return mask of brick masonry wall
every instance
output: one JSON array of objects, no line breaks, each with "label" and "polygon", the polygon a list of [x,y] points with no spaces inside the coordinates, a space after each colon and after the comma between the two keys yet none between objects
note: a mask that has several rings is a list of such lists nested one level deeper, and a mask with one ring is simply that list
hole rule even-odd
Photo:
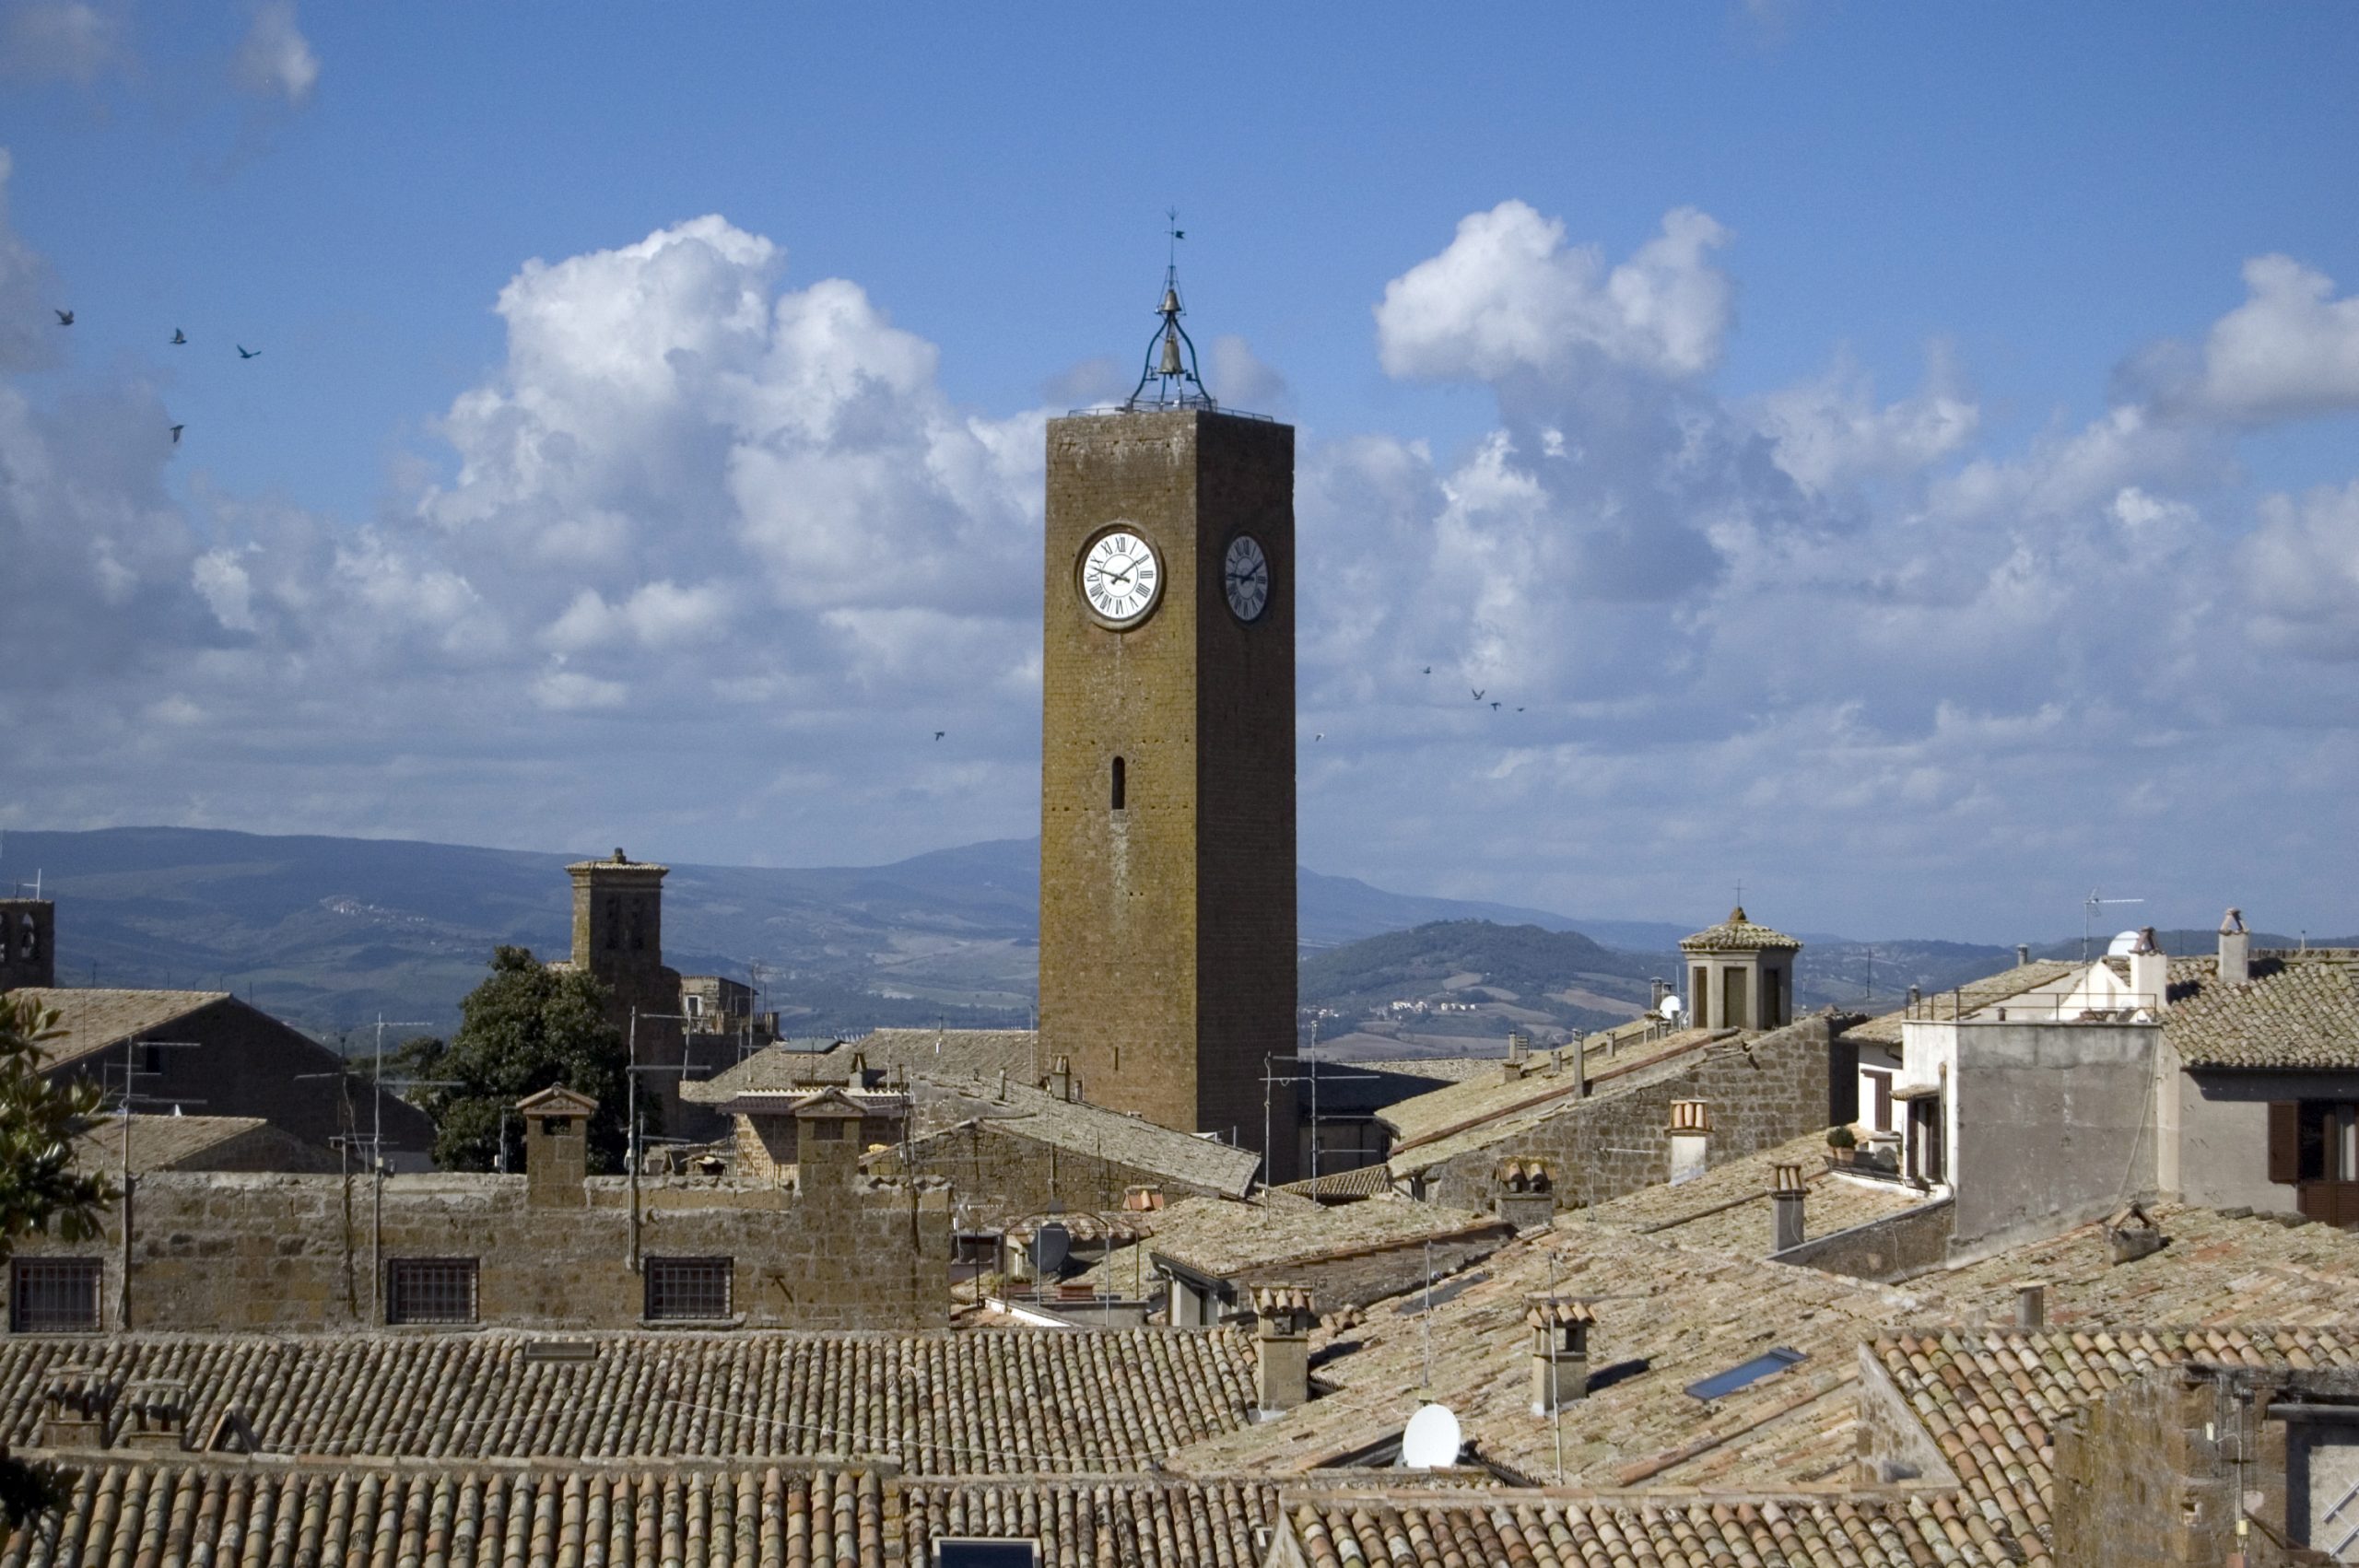
[{"label": "brick masonry wall", "polygon": [[[931,1329],[948,1322],[949,1195],[940,1188],[859,1181],[804,1197],[780,1187],[672,1180],[642,1183],[641,1254],[734,1258],[733,1313],[748,1327],[815,1329]],[[369,1181],[326,1176],[160,1173],[139,1180],[134,1202],[132,1327],[141,1329],[334,1331],[377,1322],[371,1311],[372,1196]],[[487,1326],[550,1328],[632,1328],[641,1324],[644,1277],[629,1269],[629,1197],[624,1177],[585,1180],[579,1207],[529,1207],[523,1176],[391,1176],[383,1185],[381,1256],[476,1258],[479,1317]],[[122,1239],[118,1207],[100,1241],[70,1246],[44,1236],[19,1246],[19,1257],[81,1256],[104,1258],[106,1326],[117,1328]]]},{"label": "brick masonry wall", "polygon": [[1897,1281],[1945,1263],[1954,1213],[1953,1199],[1945,1199],[1803,1242],[1802,1246],[1773,1255],[1777,1261],[1874,1281]]},{"label": "brick masonry wall", "polygon": [[1832,1084],[1849,1079],[1848,1048],[1837,1037],[1848,1020],[1820,1015],[1752,1039],[1712,1046],[1612,1093],[1567,1103],[1546,1119],[1485,1147],[1453,1156],[1425,1173],[1426,1200],[1480,1211],[1492,1205],[1496,1164],[1507,1157],[1536,1156],[1555,1162],[1560,1202],[1596,1204],[1669,1179],[1669,1107],[1674,1100],[1704,1100],[1711,1121],[1707,1161],[1714,1165],[1761,1152],[1830,1126]]},{"label": "brick masonry wall", "polygon": [[[1294,1048],[1296,981],[1292,435],[1287,427],[1191,412],[1052,420],[1047,436],[1040,965],[1041,1060],[1070,1058],[1085,1098],[1184,1130],[1215,1129],[1260,1146],[1263,1059]],[[1115,521],[1130,524],[1156,548],[1165,583],[1159,604],[1145,620],[1120,632],[1097,624],[1079,599],[1075,566],[1093,537]],[[1260,619],[1242,626],[1226,608],[1220,561],[1238,531],[1251,531],[1272,561],[1272,598]],[[1125,762],[1125,806],[1112,810],[1109,769],[1117,755]],[[1273,1124],[1292,1129],[1292,1103],[1282,1094]],[[1292,1175],[1291,1137],[1281,1139],[1281,1180]]]}]

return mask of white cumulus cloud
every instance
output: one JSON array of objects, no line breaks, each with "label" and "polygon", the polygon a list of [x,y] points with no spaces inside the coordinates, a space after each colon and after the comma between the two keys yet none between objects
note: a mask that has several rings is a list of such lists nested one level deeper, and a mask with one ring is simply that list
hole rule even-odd
[{"label": "white cumulus cloud", "polygon": [[234,76],[241,88],[254,95],[283,99],[289,107],[300,108],[308,102],[316,88],[321,69],[319,59],[298,25],[294,0],[264,0],[256,6],[234,62]]}]

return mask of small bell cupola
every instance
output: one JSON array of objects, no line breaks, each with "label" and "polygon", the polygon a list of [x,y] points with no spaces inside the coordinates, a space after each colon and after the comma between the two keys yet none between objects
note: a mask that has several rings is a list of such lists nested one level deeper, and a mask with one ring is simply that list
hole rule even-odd
[{"label": "small bell cupola", "polygon": [[1198,374],[1196,348],[1180,321],[1186,311],[1177,282],[1176,246],[1185,234],[1177,225],[1176,208],[1168,212],[1167,282],[1156,311],[1162,322],[1149,344],[1139,382],[1121,407],[1132,412],[1185,408],[1215,409],[1218,404],[1206,391]]}]

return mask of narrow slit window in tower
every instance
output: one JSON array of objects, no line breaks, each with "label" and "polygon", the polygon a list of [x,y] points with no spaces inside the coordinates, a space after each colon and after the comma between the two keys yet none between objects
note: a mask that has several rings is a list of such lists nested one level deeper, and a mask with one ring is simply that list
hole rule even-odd
[{"label": "narrow slit window in tower", "polygon": [[1111,760],[1110,774],[1110,802],[1112,810],[1119,812],[1126,810],[1126,765],[1123,757],[1117,755]]}]

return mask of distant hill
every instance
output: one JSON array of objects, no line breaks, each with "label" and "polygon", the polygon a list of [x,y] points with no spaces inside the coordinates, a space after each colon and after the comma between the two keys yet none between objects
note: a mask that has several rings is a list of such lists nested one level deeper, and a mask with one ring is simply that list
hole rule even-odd
[{"label": "distant hill", "polygon": [[1520,1027],[1544,1040],[1613,1025],[1635,1016],[1650,1000],[1650,977],[1675,978],[1675,965],[1607,947],[1577,931],[1475,919],[1435,921],[1309,955],[1301,965],[1300,1004],[1333,1013],[1337,1029],[1385,1039],[1451,1037],[1490,1041],[1503,1050],[1507,1031]]},{"label": "distant hill", "polygon": [[[61,978],[69,984],[222,987],[323,1036],[381,1016],[447,1031],[497,943],[522,943],[546,957],[563,954],[570,939],[567,861],[611,852],[613,846],[586,846],[574,854],[511,851],[414,841],[268,836],[177,828],[123,828],[87,832],[10,831],[0,848],[0,887],[41,875],[45,892],[58,899]],[[684,972],[755,977],[791,1032],[822,1033],[892,1024],[1001,1025],[1028,1022],[1037,992],[1038,843],[1023,838],[972,844],[880,866],[783,869],[675,865],[665,885],[665,959]],[[1305,949],[1329,947],[1438,919],[1476,916],[1562,926],[1566,918],[1543,911],[1393,894],[1356,880],[1301,872],[1298,919]]]}]

